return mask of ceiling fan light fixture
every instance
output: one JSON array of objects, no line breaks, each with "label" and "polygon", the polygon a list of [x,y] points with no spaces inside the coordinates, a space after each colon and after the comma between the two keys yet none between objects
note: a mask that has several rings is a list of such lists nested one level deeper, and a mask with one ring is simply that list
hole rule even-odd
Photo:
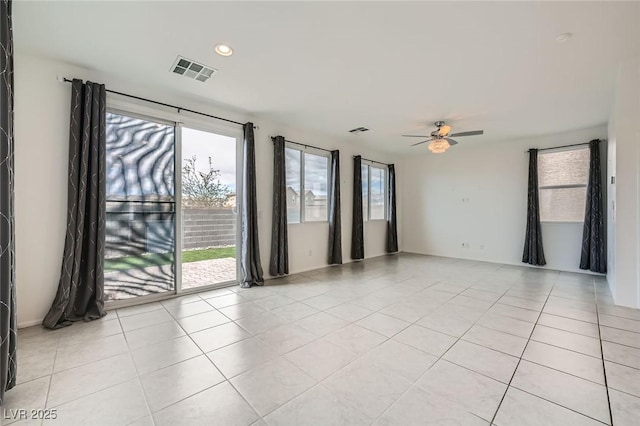
[{"label": "ceiling fan light fixture", "polygon": [[442,126],[438,128],[438,131],[440,136],[444,136],[449,134],[452,128],[448,125],[442,125]]},{"label": "ceiling fan light fixture", "polygon": [[429,143],[428,148],[432,153],[443,153],[450,148],[450,146],[449,142],[445,139],[435,139]]}]

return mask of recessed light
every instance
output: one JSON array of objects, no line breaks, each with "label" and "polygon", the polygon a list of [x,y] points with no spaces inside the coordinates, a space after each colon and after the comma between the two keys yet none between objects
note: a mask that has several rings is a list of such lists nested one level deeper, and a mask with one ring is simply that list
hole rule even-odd
[{"label": "recessed light", "polygon": [[567,41],[572,38],[573,34],[568,32],[567,33],[563,33],[557,36],[555,40],[558,43],[563,43]]},{"label": "recessed light", "polygon": [[223,44],[217,44],[214,49],[216,53],[217,53],[222,56],[230,56],[233,54],[233,50],[230,46]]}]

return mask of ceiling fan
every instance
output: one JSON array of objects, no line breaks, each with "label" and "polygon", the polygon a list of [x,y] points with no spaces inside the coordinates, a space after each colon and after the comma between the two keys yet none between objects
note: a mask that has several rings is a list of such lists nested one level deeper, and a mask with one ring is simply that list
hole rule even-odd
[{"label": "ceiling fan", "polygon": [[438,128],[429,135],[401,135],[405,137],[410,137],[427,138],[427,139],[411,145],[414,146],[429,142],[428,149],[434,153],[443,153],[452,146],[457,144],[458,142],[450,138],[453,137],[458,137],[478,135],[482,135],[484,132],[483,130],[467,131],[450,134],[452,128],[443,121],[438,121],[433,124]]}]

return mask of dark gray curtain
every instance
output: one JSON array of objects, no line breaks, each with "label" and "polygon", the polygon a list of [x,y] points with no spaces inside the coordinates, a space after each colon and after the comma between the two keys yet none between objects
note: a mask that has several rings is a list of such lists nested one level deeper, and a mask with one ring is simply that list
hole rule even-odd
[{"label": "dark gray curtain", "polygon": [[361,156],[354,156],[354,173],[353,196],[352,230],[351,258],[356,260],[364,258],[364,242],[363,219],[362,181]]},{"label": "dark gray curtain", "polygon": [[589,179],[587,189],[585,216],[583,231],[582,246],[580,265],[580,269],[588,269],[594,272],[602,273],[606,273],[606,264],[607,260],[606,249],[606,243],[604,233],[604,224],[601,173],[599,140],[593,140],[589,142],[590,154],[590,160]]},{"label": "dark gray curtain", "polygon": [[255,146],[253,127],[253,123],[249,122],[244,124],[243,157],[242,201],[241,212],[241,242],[240,259],[241,275],[240,286],[244,288],[248,288],[255,285],[263,285],[263,270],[261,264],[260,257],[258,227],[256,189]]},{"label": "dark gray curtain", "polygon": [[338,149],[331,152],[330,160],[329,193],[329,237],[328,264],[342,264],[341,227],[340,187],[340,176],[339,153]]},{"label": "dark gray curtain", "polygon": [[15,275],[14,214],[14,144],[13,121],[13,49],[12,26],[12,1],[2,0],[0,4],[0,153],[0,406],[5,402],[5,391],[14,387],[16,383],[16,374],[17,368],[16,357],[17,337]]},{"label": "dark gray curtain", "polygon": [[546,264],[543,248],[540,220],[539,205],[538,176],[537,158],[538,154],[538,149],[529,149],[529,157],[528,196],[527,211],[527,221],[524,250],[522,262],[531,264],[541,266]]},{"label": "dark gray curtain", "polygon": [[388,184],[387,229],[387,240],[386,249],[387,253],[394,253],[398,251],[397,223],[396,208],[396,182],[395,169],[393,164],[388,164]]},{"label": "dark gray curtain", "polygon": [[67,228],[61,272],[57,293],[50,309],[43,322],[44,327],[55,328],[70,325],[72,321],[97,319],[106,315],[104,308],[104,260],[106,201],[105,155],[106,139],[106,93],[104,85],[74,79],[72,85],[68,173]]},{"label": "dark gray curtain", "polygon": [[273,202],[272,233],[269,272],[272,276],[284,275],[289,273],[288,255],[287,214],[286,190],[285,149],[285,138],[281,136],[272,137],[274,149]]}]

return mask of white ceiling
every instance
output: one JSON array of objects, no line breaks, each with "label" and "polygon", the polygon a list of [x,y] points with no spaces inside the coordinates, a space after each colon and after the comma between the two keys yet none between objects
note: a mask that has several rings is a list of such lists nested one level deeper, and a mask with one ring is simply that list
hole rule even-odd
[{"label": "white ceiling", "polygon": [[[190,98],[229,105],[250,113],[261,114],[298,128],[316,130],[343,138],[361,138],[373,147],[394,152],[412,153],[411,140],[399,136],[404,133],[431,130],[430,122],[444,118],[458,131],[485,129],[485,135],[461,139],[461,145],[558,132],[606,123],[609,115],[618,63],[623,58],[638,54],[639,3],[579,2],[280,2],[20,2],[14,3],[14,30],[17,49],[33,51],[144,84],[179,92]],[[220,69],[216,76],[204,84],[168,72],[178,54]],[[237,52],[227,59],[214,54],[213,44],[227,42]],[[347,135],[349,128],[368,126],[373,132],[359,136]],[[555,42],[557,34],[571,32],[575,36],[563,45]]]}]

